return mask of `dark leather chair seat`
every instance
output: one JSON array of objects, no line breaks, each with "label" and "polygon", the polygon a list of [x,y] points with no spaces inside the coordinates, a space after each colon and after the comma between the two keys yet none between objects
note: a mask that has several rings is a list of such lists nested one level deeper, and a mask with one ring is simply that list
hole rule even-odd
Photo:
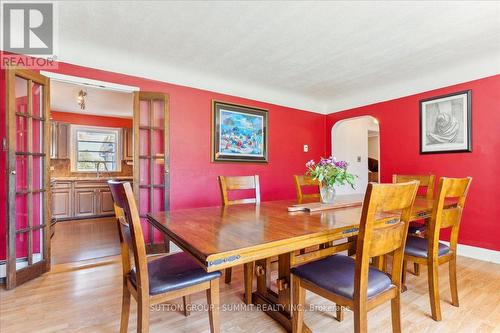
[{"label": "dark leather chair seat", "polygon": [[[412,236],[408,236],[406,243],[405,250],[405,254],[417,257],[426,258],[428,257],[428,239],[419,237]],[[444,255],[449,252],[449,248],[446,244],[439,243],[438,248],[438,256]]]},{"label": "dark leather chair seat", "polygon": [[[187,254],[183,252],[162,257],[149,262],[148,264],[149,282],[149,291],[150,295],[155,295],[175,290],[184,288],[214,279],[221,276],[221,272],[217,271],[208,273]],[[136,286],[136,272],[133,268],[129,274],[129,277],[133,285]]]},{"label": "dark leather chair seat", "polygon": [[[324,289],[336,294],[352,299],[354,290],[355,260],[350,257],[343,255],[334,255],[329,257],[293,268],[292,273]],[[390,277],[386,274],[373,267],[369,267],[367,296],[370,298],[386,290],[392,285]]]}]

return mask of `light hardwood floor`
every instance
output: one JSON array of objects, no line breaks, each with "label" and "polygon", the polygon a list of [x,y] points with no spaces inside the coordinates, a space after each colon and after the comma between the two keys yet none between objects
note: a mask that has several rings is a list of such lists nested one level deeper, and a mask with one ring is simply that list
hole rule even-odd
[{"label": "light hardwood floor", "polygon": [[120,245],[115,217],[104,218],[62,221],[57,223],[55,227],[55,233],[51,243],[52,264],[61,264],[116,255],[120,253]]},{"label": "light hardwood floor", "polygon": [[[51,332],[117,332],[119,328],[121,293],[121,267],[118,257],[112,257],[105,261],[91,261],[54,266],[51,272],[12,291],[0,290],[0,329],[1,333]],[[402,332],[465,332],[500,332],[500,265],[458,257],[458,277],[460,308],[451,306],[447,266],[440,267],[440,284],[443,322],[436,322],[431,319],[427,292],[426,269],[422,267],[421,276],[408,275],[408,291],[402,294]],[[268,316],[258,310],[230,312],[226,310],[229,305],[243,306],[241,299],[243,288],[241,268],[234,268],[232,285],[221,284],[221,332],[284,332],[282,328]],[[192,309],[191,317],[184,317],[180,310],[168,311],[151,311],[151,332],[208,332],[208,317],[205,312]],[[335,313],[333,304],[308,292],[305,303],[316,305],[318,309],[305,312],[305,321],[314,332],[353,332],[352,312],[347,311],[343,322],[339,323],[334,318]],[[369,332],[391,332],[390,307],[388,303],[368,313]],[[136,332],[136,303],[132,302],[129,332]],[[193,306],[202,306],[206,304],[205,293],[192,295]],[[168,304],[181,304],[181,299]]]}]

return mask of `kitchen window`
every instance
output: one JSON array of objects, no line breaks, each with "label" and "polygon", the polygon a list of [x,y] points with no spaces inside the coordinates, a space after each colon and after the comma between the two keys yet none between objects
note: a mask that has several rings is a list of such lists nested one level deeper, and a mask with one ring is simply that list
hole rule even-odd
[{"label": "kitchen window", "polygon": [[71,164],[73,172],[117,172],[121,171],[121,129],[102,127],[78,126],[71,126],[72,150],[72,157]]}]

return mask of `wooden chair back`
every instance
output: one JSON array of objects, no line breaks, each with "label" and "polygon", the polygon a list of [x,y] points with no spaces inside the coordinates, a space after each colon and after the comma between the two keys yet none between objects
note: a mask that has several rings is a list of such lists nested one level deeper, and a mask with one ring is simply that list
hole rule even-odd
[{"label": "wooden chair back", "polygon": [[132,268],[130,257],[133,256],[133,261],[136,272],[137,280],[137,289],[139,293],[149,295],[149,285],[147,261],[145,245],[139,216],[132,188],[129,182],[120,182],[110,180],[108,183],[114,202],[115,213],[118,220],[121,248],[121,253],[124,279],[126,278]]},{"label": "wooden chair back", "polygon": [[[434,196],[435,180],[435,175],[403,175],[393,174],[393,183],[399,183],[408,182],[416,179],[420,183],[419,187],[423,188],[424,186],[426,189],[426,193],[424,197],[430,200],[432,200]],[[417,196],[421,196],[418,193]]]},{"label": "wooden chair back", "polygon": [[[225,176],[220,176],[218,177],[221,190],[222,201],[224,206],[236,204],[255,203],[260,203],[260,192],[259,175],[254,175],[252,176],[233,176],[229,177]],[[235,191],[239,190],[255,190],[255,198],[249,198],[233,200],[229,200],[228,193],[230,191]]]},{"label": "wooden chair back", "polygon": [[[356,254],[355,287],[354,292],[355,299],[366,300],[367,287],[370,258],[377,257],[389,253],[393,253],[393,264],[391,278],[393,284],[400,287],[404,250],[411,213],[419,184],[417,180],[405,183],[391,184],[381,184],[369,183],[366,191],[358,235]],[[385,213],[392,214],[396,213],[397,217],[390,223],[377,223],[378,216]]]},{"label": "wooden chair back", "polygon": [[318,193],[304,194],[302,191],[302,187],[305,186],[317,186],[319,190],[321,185],[319,181],[313,179],[312,177],[303,175],[294,175],[294,180],[296,189],[297,201],[300,202],[304,199],[315,199],[320,197],[320,194]]},{"label": "wooden chair back", "polygon": [[[451,228],[450,247],[455,254],[457,245],[459,228],[462,214],[469,187],[472,180],[472,177],[462,178],[451,178],[441,177],[439,182],[438,191],[430,221],[429,228],[429,252],[431,256],[437,257],[439,242],[440,229]],[[446,208],[444,203],[448,200],[457,200],[456,205]]]}]

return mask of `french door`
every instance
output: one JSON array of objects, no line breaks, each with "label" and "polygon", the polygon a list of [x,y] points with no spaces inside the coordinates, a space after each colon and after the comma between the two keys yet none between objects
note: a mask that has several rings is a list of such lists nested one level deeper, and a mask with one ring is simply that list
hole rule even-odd
[{"label": "french door", "polygon": [[6,70],[7,97],[7,115],[8,177],[8,207],[6,283],[7,290],[13,288],[42,274],[50,269],[50,228],[48,192],[49,186],[49,125],[48,121],[50,113],[49,84],[49,79],[33,71],[24,69],[10,68]]},{"label": "french door", "polygon": [[[146,244],[148,252],[157,252],[163,250],[163,243],[155,245],[155,237],[158,241],[161,237],[146,220],[149,213],[169,210],[169,100],[168,95],[162,93],[148,92],[134,92],[134,99],[134,187],[134,191],[137,201]],[[168,239],[165,243],[166,251],[169,251]]]}]

